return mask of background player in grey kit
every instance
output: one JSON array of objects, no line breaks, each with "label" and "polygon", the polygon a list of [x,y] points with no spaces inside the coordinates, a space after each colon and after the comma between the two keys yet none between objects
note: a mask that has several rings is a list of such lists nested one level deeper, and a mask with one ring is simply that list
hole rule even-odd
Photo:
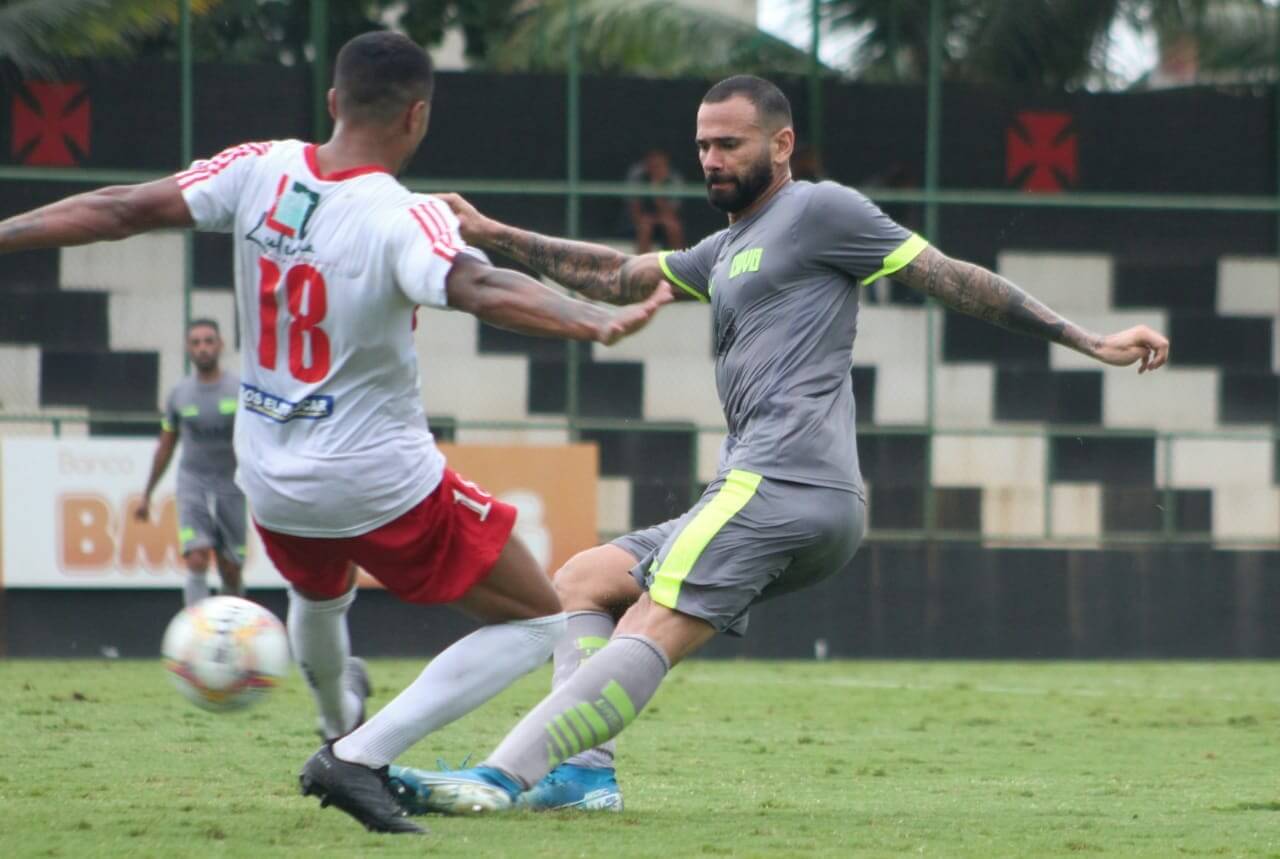
[{"label": "background player in grey kit", "polygon": [[189,606],[209,595],[206,574],[215,557],[221,581],[221,594],[243,595],[242,569],[246,536],[246,500],[234,482],[236,462],[233,446],[233,429],[239,393],[239,377],[219,367],[223,343],[216,321],[198,318],[188,325],[185,347],[196,372],[180,381],[168,396],[158,444],[142,502],[135,514],[139,519],[149,519],[151,496],[169,464],[176,445],[181,442],[177,481],[177,493],[180,547],[188,572],[184,587],[184,603]]},{"label": "background player in grey kit", "polygon": [[[555,651],[554,689],[479,767],[445,774],[399,773],[427,810],[460,811],[507,808],[527,789],[524,805],[590,807],[592,796],[613,795],[595,807],[618,807],[620,800],[606,748],[580,756],[616,736],[648,702],[669,669],[720,631],[741,631],[751,604],[821,580],[847,565],[863,536],[863,490],[856,457],[854,405],[850,380],[860,287],[889,275],[961,312],[1072,348],[1107,364],[1154,370],[1167,359],[1168,340],[1143,325],[1103,337],[1074,325],[1000,276],[976,265],[949,258],[894,222],[861,194],[835,183],[793,182],[788,166],[795,142],[788,100],[773,84],[741,75],[712,86],[698,109],[696,139],[711,204],[729,215],[729,226],[687,251],[630,258],[605,247],[542,237],[486,219],[460,198],[449,197],[469,242],[492,248],[595,299],[630,302],[669,280],[684,299],[710,302],[715,321],[717,386],[729,430],[716,478],[692,510],[675,520],[579,555],[557,574],[556,585],[569,616],[569,631]],[[615,630],[615,611],[629,606]]]}]

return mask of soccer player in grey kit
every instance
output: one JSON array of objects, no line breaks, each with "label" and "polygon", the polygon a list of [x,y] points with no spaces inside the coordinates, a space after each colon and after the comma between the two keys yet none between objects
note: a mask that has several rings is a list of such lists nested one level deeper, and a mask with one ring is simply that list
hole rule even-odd
[{"label": "soccer player in grey kit", "polygon": [[849,380],[860,287],[888,275],[955,310],[1077,350],[1106,364],[1155,370],[1167,361],[1168,339],[1143,325],[1103,337],[1072,324],[1007,280],[979,266],[949,258],[894,222],[858,192],[833,182],[792,181],[788,167],[795,139],[788,100],[773,84],[758,78],[737,75],[711,87],[698,109],[696,140],[711,205],[727,213],[730,225],[686,251],[630,257],[601,246],[548,238],[494,222],[457,197],[447,197],[469,242],[504,254],[591,298],[620,303],[638,301],[667,279],[681,298],[709,303],[714,316],[717,386],[728,428],[716,477],[692,509],[676,519],[579,554],[554,579],[570,621],[568,631],[554,651],[553,689],[479,767],[446,773],[393,769],[406,788],[402,802],[419,810],[459,813],[525,807],[620,808],[609,743],[643,709],[670,668],[720,632],[742,632],[750,605],[818,582],[848,564],[865,531],[864,495],[857,459],[852,388]]},{"label": "soccer player in grey kit", "polygon": [[150,517],[151,496],[169,464],[180,440],[182,449],[178,467],[177,490],[180,547],[188,572],[184,586],[184,604],[189,606],[210,595],[206,575],[214,557],[221,578],[221,594],[243,596],[242,569],[246,536],[246,499],[234,482],[236,462],[233,446],[233,429],[239,394],[239,377],[219,367],[223,344],[217,323],[211,319],[196,319],[187,326],[186,347],[195,372],[178,383],[168,397],[150,475],[136,517],[144,521]]}]

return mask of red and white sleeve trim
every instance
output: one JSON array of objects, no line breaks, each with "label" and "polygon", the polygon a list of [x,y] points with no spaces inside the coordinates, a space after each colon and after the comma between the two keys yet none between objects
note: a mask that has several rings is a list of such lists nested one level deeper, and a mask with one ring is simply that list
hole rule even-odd
[{"label": "red and white sleeve trim", "polygon": [[190,168],[175,175],[180,189],[184,190],[196,184],[216,176],[237,160],[247,157],[257,157],[267,154],[271,147],[270,142],[250,142],[229,148],[208,159],[195,161]]},{"label": "red and white sleeve trim", "polygon": [[449,262],[453,262],[459,250],[455,235],[444,216],[434,208],[434,204],[420,203],[410,207],[410,213],[432,244],[432,252]]}]

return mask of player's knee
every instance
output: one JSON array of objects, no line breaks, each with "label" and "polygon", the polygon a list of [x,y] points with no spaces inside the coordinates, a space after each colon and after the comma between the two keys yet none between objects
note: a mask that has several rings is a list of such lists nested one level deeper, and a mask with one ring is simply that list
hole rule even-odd
[{"label": "player's knee", "polygon": [[562,601],[568,596],[576,594],[590,586],[590,558],[594,550],[587,550],[578,553],[571,558],[553,574],[552,579],[553,584]]},{"label": "player's knee", "polygon": [[627,602],[628,592],[633,589],[638,593],[639,589],[631,578],[629,570],[629,558],[620,560],[616,555],[621,551],[613,547],[603,546],[578,553],[556,572],[553,578],[553,585],[566,611],[605,611],[619,603]]}]

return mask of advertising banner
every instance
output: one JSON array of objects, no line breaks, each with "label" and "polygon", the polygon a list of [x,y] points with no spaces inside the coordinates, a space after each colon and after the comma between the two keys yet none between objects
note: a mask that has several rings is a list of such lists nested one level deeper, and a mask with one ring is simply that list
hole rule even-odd
[{"label": "advertising banner", "polygon": [[[185,568],[180,554],[175,486],[177,455],[153,496],[149,521],[135,518],[157,443],[149,439],[43,439],[5,438],[0,449],[0,490],[3,500],[0,535],[4,587],[79,588],[181,587]],[[249,587],[283,587],[283,581],[266,558],[251,527],[244,578]],[[216,571],[210,570],[210,582],[216,584]]]},{"label": "advertising banner", "polygon": [[[180,555],[175,485],[176,460],[154,493],[149,521],[138,520],[135,515],[151,464],[156,442],[148,439],[42,439],[10,438],[0,441],[0,582],[7,588],[109,588],[180,587],[185,569]],[[443,446],[452,468],[487,491],[521,509],[516,530],[541,563],[551,570],[596,541],[597,450],[591,444],[556,447]],[[282,587],[284,583],[265,555],[251,526],[244,577],[249,587]]]}]

